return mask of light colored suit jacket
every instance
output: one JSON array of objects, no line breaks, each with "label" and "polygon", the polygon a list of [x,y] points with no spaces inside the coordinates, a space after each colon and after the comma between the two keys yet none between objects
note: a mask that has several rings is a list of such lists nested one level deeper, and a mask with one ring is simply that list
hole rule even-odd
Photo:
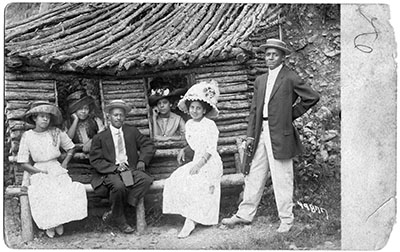
[{"label": "light colored suit jacket", "polygon": [[[319,101],[319,94],[315,91],[307,84],[295,73],[287,67],[283,66],[278,75],[268,103],[268,120],[270,131],[273,154],[275,159],[288,159],[292,158],[296,155],[301,153],[302,147],[298,133],[292,123],[294,119],[298,118]],[[247,132],[247,136],[255,138],[254,146],[257,147],[261,134],[263,119],[263,108],[265,101],[265,96],[268,74],[264,74],[256,78],[254,88],[254,93],[250,111],[248,128]],[[295,103],[298,97],[300,97],[300,101]]]}]

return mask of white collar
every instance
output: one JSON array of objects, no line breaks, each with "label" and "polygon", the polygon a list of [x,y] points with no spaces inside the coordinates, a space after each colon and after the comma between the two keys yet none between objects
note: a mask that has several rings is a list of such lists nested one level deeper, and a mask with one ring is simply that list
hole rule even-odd
[{"label": "white collar", "polygon": [[282,69],[283,65],[282,62],[279,66],[274,69],[273,70],[269,69],[269,73],[274,74],[280,73],[278,72]]},{"label": "white collar", "polygon": [[118,129],[113,126],[110,124],[110,129],[112,133],[113,134],[117,134],[121,131],[122,133],[122,125],[121,128]]}]

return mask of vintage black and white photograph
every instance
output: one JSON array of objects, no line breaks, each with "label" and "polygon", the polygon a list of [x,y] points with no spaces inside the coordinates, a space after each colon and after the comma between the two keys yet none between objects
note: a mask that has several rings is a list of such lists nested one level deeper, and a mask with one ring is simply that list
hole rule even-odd
[{"label": "vintage black and white photograph", "polygon": [[[4,6],[4,104],[3,237],[5,245],[12,249],[101,249],[162,250],[168,249],[221,250],[342,250],[342,138],[341,73],[342,47],[341,4],[186,2],[14,2]],[[351,11],[370,26],[352,37],[352,49],[363,55],[372,55],[377,49],[373,43],[382,33],[379,21],[375,22],[371,8],[355,7]]]}]

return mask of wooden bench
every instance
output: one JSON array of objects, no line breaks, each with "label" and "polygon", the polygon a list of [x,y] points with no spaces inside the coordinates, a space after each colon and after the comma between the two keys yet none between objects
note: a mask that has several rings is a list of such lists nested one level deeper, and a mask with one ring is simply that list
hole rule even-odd
[{"label": "wooden bench", "polygon": [[[20,213],[21,223],[21,235],[23,241],[28,241],[33,240],[34,233],[33,230],[33,224],[32,217],[30,209],[27,191],[29,184],[30,173],[25,171],[24,171],[21,186],[12,185],[14,186],[8,186],[5,191],[5,195],[10,196],[19,196],[21,209]],[[239,186],[244,184],[244,176],[240,173],[239,168],[239,163],[241,159],[243,154],[242,149],[240,146],[241,140],[237,139],[238,152],[234,154],[235,158],[235,168],[237,172],[233,174],[226,174],[222,176],[221,182],[221,186]],[[147,226],[145,218],[145,214],[144,199],[142,198],[138,203],[136,210],[136,228],[138,233],[143,234]],[[149,190],[162,190],[164,187],[165,179],[159,179],[154,181]],[[91,193],[95,191],[89,183],[84,183],[85,188],[87,193]],[[10,156],[9,161],[15,164],[15,156]]]}]

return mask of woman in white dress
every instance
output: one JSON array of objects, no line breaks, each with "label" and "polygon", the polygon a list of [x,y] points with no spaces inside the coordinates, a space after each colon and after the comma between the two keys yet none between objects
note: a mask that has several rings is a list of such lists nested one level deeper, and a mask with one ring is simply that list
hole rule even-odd
[{"label": "woman in white dress", "polygon": [[[178,106],[182,111],[190,114],[191,118],[186,124],[186,129],[185,136],[189,145],[194,151],[194,157],[192,161],[180,167],[175,171],[171,175],[165,182],[163,194],[163,213],[168,214],[179,214],[186,218],[184,225],[177,237],[184,238],[190,235],[197,223],[205,225],[214,225],[218,223],[220,200],[220,182],[223,171],[222,162],[217,150],[217,144],[219,132],[214,121],[209,119],[218,115],[218,110],[216,106],[219,93],[218,87],[215,81],[210,82],[200,82],[189,89],[183,98],[179,101]],[[178,156],[179,164],[184,156],[184,150],[181,150]]]},{"label": "woman in white dress", "polygon": [[[30,184],[28,187],[28,196],[33,219],[39,228],[45,230],[48,237],[53,238],[55,234],[62,235],[64,231],[63,224],[71,221],[83,219],[87,216],[87,201],[85,188],[81,183],[73,182],[68,174],[66,167],[72,156],[74,145],[66,133],[55,127],[53,125],[61,124],[62,118],[61,113],[56,106],[47,102],[35,102],[24,116],[25,121],[36,126],[34,128],[23,133],[20,143],[17,160],[25,170],[31,173]],[[68,152],[61,165],[57,159],[61,156],[60,147]]]}]

